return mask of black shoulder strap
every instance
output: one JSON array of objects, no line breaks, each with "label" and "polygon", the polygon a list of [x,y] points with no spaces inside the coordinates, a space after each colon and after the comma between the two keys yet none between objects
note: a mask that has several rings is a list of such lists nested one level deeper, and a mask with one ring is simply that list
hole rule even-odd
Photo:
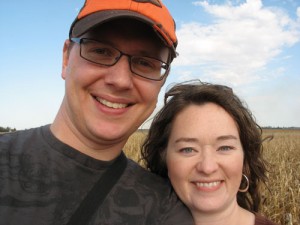
[{"label": "black shoulder strap", "polygon": [[95,184],[85,197],[80,205],[74,213],[69,221],[66,225],[77,225],[88,224],[88,222],[97,209],[102,203],[106,196],[112,188],[117,182],[123,173],[126,167],[127,163],[127,159],[123,152],[121,154],[113,163]]}]

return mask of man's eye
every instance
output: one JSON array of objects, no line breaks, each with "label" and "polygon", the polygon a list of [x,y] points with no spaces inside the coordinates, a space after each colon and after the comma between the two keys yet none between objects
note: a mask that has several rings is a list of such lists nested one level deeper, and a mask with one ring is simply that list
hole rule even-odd
[{"label": "man's eye", "polygon": [[91,51],[95,54],[96,54],[104,56],[111,56],[112,55],[110,50],[106,48],[95,48]]},{"label": "man's eye", "polygon": [[155,68],[154,65],[154,63],[149,60],[145,58],[140,58],[136,57],[134,60],[134,64],[139,67],[143,67],[148,68],[150,69]]},{"label": "man's eye", "polygon": [[160,71],[162,66],[162,63],[158,60],[152,58],[144,57],[134,57],[132,58],[132,62],[136,67],[136,68],[142,71],[142,70],[151,71]]}]

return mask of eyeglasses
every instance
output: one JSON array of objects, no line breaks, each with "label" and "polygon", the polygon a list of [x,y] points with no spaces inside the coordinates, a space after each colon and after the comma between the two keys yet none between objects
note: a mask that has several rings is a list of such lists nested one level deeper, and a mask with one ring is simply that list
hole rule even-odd
[{"label": "eyeglasses", "polygon": [[100,65],[108,66],[112,66],[116,64],[123,55],[127,56],[129,59],[129,61],[131,72],[137,75],[150,80],[159,81],[163,79],[165,75],[167,75],[170,67],[169,64],[164,62],[160,60],[149,57],[141,56],[135,56],[127,54],[112,46],[108,44],[94,40],[86,38],[71,38],[71,41],[80,44],[80,56],[86,60]]}]

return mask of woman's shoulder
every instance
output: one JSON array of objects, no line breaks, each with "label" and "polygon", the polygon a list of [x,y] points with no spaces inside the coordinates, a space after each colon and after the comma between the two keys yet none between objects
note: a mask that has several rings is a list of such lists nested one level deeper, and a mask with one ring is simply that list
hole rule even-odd
[{"label": "woman's shoulder", "polygon": [[278,224],[268,219],[260,214],[255,213],[255,225],[278,225]]}]

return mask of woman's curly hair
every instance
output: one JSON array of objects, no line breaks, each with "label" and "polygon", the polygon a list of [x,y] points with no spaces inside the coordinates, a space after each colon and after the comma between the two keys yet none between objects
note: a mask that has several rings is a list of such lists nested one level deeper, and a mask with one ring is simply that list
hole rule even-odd
[{"label": "woman's curly hair", "polygon": [[245,104],[233,93],[232,89],[226,86],[206,83],[199,81],[194,81],[187,83],[181,83],[174,86],[165,94],[165,106],[158,112],[154,118],[147,137],[142,148],[142,159],[147,169],[154,173],[166,178],[168,177],[168,171],[165,158],[166,154],[166,150],[173,123],[176,116],[184,109],[190,105],[202,105],[206,103],[214,103],[220,106],[229,113],[237,125],[238,130],[244,153],[243,172],[249,179],[249,188],[247,192],[238,192],[237,197],[238,204],[242,207],[246,209],[254,212],[258,211],[261,199],[259,188],[261,183],[266,183],[266,169],[267,163],[262,156],[262,130],[256,122],[252,114]]}]

